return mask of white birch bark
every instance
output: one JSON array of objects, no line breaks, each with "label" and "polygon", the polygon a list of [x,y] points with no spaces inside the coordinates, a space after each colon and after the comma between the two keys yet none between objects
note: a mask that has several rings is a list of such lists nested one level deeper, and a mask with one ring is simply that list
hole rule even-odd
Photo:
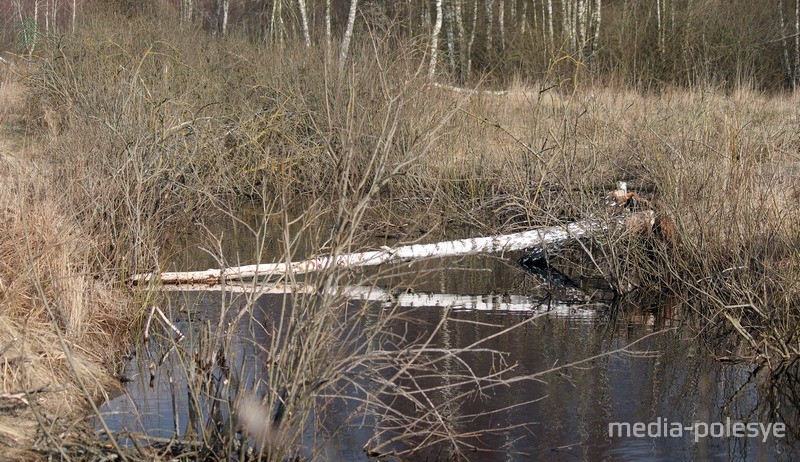
[{"label": "white birch bark", "polygon": [[656,0],[657,18],[657,25],[658,47],[659,51],[662,55],[665,53],[664,36],[664,32],[662,14],[662,8],[664,0]]},{"label": "white birch bark", "polygon": [[331,22],[331,0],[326,0],[325,9],[325,26],[326,48],[326,58],[330,59],[332,43]]},{"label": "white birch bark", "polygon": [[578,31],[576,43],[577,45],[577,50],[582,50],[586,47],[587,19],[587,13],[586,8],[587,0],[577,0],[576,10],[577,12]]},{"label": "white birch bark", "polygon": [[553,4],[552,0],[547,0],[547,13],[548,23],[549,43],[552,44],[554,40],[555,35],[554,34],[554,29],[553,8]]},{"label": "white birch bark", "polygon": [[438,37],[442,27],[443,17],[443,6],[442,4],[443,0],[436,0],[436,18],[432,33],[430,52],[430,60],[428,74],[428,79],[433,80],[435,73],[437,63],[438,49]]},{"label": "white birch bark", "polygon": [[227,29],[229,14],[230,4],[230,0],[223,0],[222,9],[222,34],[223,36],[227,35]]},{"label": "white birch bark", "polygon": [[599,219],[589,218],[563,226],[555,226],[506,235],[456,240],[429,244],[418,244],[391,248],[385,247],[381,250],[314,258],[304,261],[288,263],[270,263],[192,272],[169,272],[158,275],[150,274],[133,275],[128,281],[133,284],[145,284],[158,281],[162,284],[216,284],[229,280],[281,277],[287,274],[302,274],[336,268],[347,268],[413,261],[439,257],[463,256],[484,253],[501,253],[530,249],[546,249],[608,229],[610,225],[625,225],[625,217],[611,223]]},{"label": "white birch bark", "polygon": [[311,47],[311,43],[307,13],[306,4],[305,0],[298,0],[298,6],[300,10],[301,21],[301,25],[306,47]]},{"label": "white birch bark", "polygon": [[72,5],[72,31],[73,35],[75,33],[76,25],[76,20],[77,4],[77,0],[73,0]]},{"label": "white birch bark", "polygon": [[345,66],[349,50],[349,47],[352,36],[356,14],[357,8],[358,0],[351,0],[346,29],[340,50],[339,61],[339,70],[340,76],[344,71],[344,66]]},{"label": "white birch bark", "polygon": [[595,4],[594,8],[593,15],[594,36],[592,42],[592,55],[599,48],[600,42],[599,43],[600,38],[601,22],[602,17],[601,16],[602,0],[595,0]]},{"label": "white birch bark", "polygon": [[[522,9],[520,25],[521,34],[524,35],[526,32],[528,18],[527,20],[528,3],[525,0],[522,5]],[[534,16],[533,19],[534,25],[536,22],[536,9],[534,4],[533,13]]]}]

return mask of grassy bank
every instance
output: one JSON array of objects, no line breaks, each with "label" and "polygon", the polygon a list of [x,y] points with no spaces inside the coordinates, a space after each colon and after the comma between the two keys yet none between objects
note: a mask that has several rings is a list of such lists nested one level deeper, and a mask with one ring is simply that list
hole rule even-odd
[{"label": "grassy bank", "polygon": [[[429,85],[416,42],[374,36],[354,44],[351,61],[342,74],[321,53],[298,44],[262,45],[233,34],[225,39],[162,19],[132,17],[121,26],[117,18],[98,15],[85,21],[72,35],[45,40],[16,82],[3,86],[2,118],[9,142],[3,150],[0,226],[5,239],[0,242],[0,344],[7,357],[3,393],[43,392],[48,402],[68,407],[33,416],[59,415],[63,426],[112,386],[110,375],[146,305],[124,290],[123,281],[130,274],[167,267],[176,236],[246,201],[263,209],[264,223],[283,223],[282,259],[292,260],[299,236],[309,238],[321,252],[359,249],[370,236],[392,234],[406,240],[466,225],[476,233],[493,233],[567,222],[604,209],[605,194],[621,179],[640,195],[640,203],[656,212],[659,225],[650,236],[612,236],[594,241],[576,263],[585,274],[601,276],[618,294],[670,294],[696,315],[717,356],[776,360],[795,359],[800,352],[797,265],[800,158],[798,95],[771,95],[699,85],[648,93],[553,75],[514,85],[507,94],[468,95]],[[279,461],[300,438],[315,390],[305,386],[366,364],[348,358],[355,342],[331,350],[328,326],[335,324],[340,294],[307,304],[287,328],[293,335],[274,362],[277,370],[290,370],[300,359],[314,365],[305,376],[280,377],[294,396],[287,443],[268,455]],[[371,350],[358,355],[397,368],[411,357],[384,357]],[[384,342],[393,317],[374,323],[371,340]],[[331,289],[344,277],[331,271],[314,282]],[[434,413],[424,424],[448,438],[451,428],[436,425]],[[61,447],[58,433],[45,435],[51,447]],[[265,406],[272,410],[282,398],[273,395]],[[236,450],[232,439],[221,452]],[[300,225],[289,223],[302,210]],[[253,240],[266,235],[255,229]]]}]

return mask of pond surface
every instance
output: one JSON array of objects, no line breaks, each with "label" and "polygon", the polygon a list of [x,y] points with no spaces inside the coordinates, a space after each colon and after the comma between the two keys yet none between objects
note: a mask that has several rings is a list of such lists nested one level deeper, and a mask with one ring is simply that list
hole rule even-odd
[{"label": "pond surface", "polygon": [[[460,414],[475,416],[461,423],[463,432],[497,428],[471,442],[481,449],[468,457],[478,461],[559,460],[789,460],[797,445],[799,383],[794,372],[778,384],[751,365],[716,362],[689,329],[677,327],[682,311],[692,308],[662,301],[643,308],[612,309],[609,305],[576,306],[545,299],[537,289],[538,282],[507,260],[474,257],[452,262],[430,262],[400,269],[378,281],[388,287],[407,289],[393,292],[375,288],[354,288],[356,303],[370,303],[375,311],[398,305],[417,321],[403,326],[408,337],[421,337],[441,323],[435,342],[446,348],[464,347],[534,316],[532,321],[506,335],[495,336],[481,346],[503,352],[517,375],[525,376],[575,362],[581,364],[493,390],[479,398],[461,403]],[[123,393],[107,402],[101,410],[110,429],[166,438],[185,432],[188,417],[184,369],[174,355],[162,362],[150,380],[149,364],[158,361],[168,347],[153,339],[138,347],[124,374],[131,379]],[[178,329],[187,332],[206,322],[216,323],[224,296],[220,292],[174,292],[169,298],[168,314]],[[369,460],[362,448],[372,435],[370,420],[364,427],[352,424],[328,437],[315,460],[346,461]],[[269,341],[268,327],[261,331],[251,327],[238,331],[235,345],[240,355],[261,362],[259,345]],[[258,298],[252,310],[255,325],[266,326],[293,295],[267,294]],[[711,436],[737,425],[751,425],[762,424],[756,436]],[[325,419],[336,422],[355,409],[350,403],[331,406]],[[476,354],[470,366],[485,374],[492,365]],[[764,428],[777,423],[786,424],[784,435]],[[231,306],[245,302],[228,293],[223,302]],[[603,355],[638,342],[627,351]]]}]

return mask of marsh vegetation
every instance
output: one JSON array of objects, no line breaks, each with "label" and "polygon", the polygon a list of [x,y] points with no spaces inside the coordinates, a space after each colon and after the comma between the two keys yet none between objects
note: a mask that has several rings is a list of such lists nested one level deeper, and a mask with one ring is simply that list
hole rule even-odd
[{"label": "marsh vegetation", "polygon": [[[623,180],[654,213],[658,225],[649,233],[610,232],[550,257],[549,265],[572,276],[603,312],[633,320],[654,300],[669,300],[669,323],[696,338],[697,355],[753,366],[764,390],[795,390],[793,365],[800,353],[799,310],[800,117],[793,10],[782,2],[743,18],[735,13],[745,2],[536,2],[502,0],[404,3],[331,2],[71,2],[47,2],[48,25],[0,64],[0,346],[3,360],[2,397],[11,410],[0,415],[0,442],[26,457],[101,458],[110,452],[131,460],[183,455],[203,459],[282,460],[323,454],[323,444],[307,435],[326,426],[324,411],[331,402],[348,401],[341,426],[358,421],[375,424],[364,450],[374,456],[465,458],[480,447],[481,437],[514,427],[463,430],[473,411],[458,414],[457,404],[480,402],[497,389],[544,378],[549,367],[518,374],[499,338],[518,334],[542,319],[532,313],[509,322],[456,316],[445,309],[436,320],[393,303],[383,306],[353,301],[352,286],[397,293],[436,277],[444,269],[426,265],[347,271],[333,268],[301,277],[287,272],[280,281],[289,292],[302,284],[305,293],[281,298],[266,315],[260,311],[256,284],[245,295],[223,290],[215,316],[195,316],[191,303],[176,307],[174,296],[125,284],[131,275],[340,254],[386,245],[495,234],[563,224],[606,210],[605,195]],[[127,352],[151,344],[156,370],[167,359],[180,366],[179,396],[187,396],[194,425],[176,430],[171,443],[119,434],[106,426],[97,407],[118,384]],[[483,326],[472,343],[442,343],[443,329],[455,323]],[[513,292],[545,299],[549,290],[520,274]],[[23,1],[4,12],[11,29],[21,17],[45,15]],[[618,342],[600,354],[617,355],[634,350]],[[243,332],[259,339],[243,346],[236,338]],[[87,421],[87,411],[97,419],[101,440]],[[14,34],[5,37],[9,50],[19,45]],[[152,315],[157,305],[169,322]],[[181,337],[168,325],[180,321]]]}]

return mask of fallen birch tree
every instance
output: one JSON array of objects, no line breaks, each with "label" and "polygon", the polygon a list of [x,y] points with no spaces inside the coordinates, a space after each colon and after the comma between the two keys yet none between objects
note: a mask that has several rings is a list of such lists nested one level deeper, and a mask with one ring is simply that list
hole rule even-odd
[{"label": "fallen birch tree", "polygon": [[559,249],[569,242],[607,230],[609,226],[624,225],[627,221],[623,215],[609,219],[592,217],[565,225],[548,227],[511,234],[455,240],[436,243],[408,245],[391,248],[386,246],[378,250],[320,257],[297,262],[266,263],[220,269],[209,269],[204,271],[151,273],[134,275],[128,281],[135,285],[157,282],[164,284],[218,284],[228,281],[238,281],[257,278],[272,279],[288,274],[302,274],[334,268],[347,268],[413,261],[442,257],[454,257],[488,253],[502,253],[521,250],[527,250],[544,255],[550,249]]},{"label": "fallen birch tree", "polygon": [[607,196],[607,206],[623,212],[605,216],[591,215],[584,219],[564,225],[547,227],[511,234],[446,241],[437,243],[400,246],[392,248],[384,246],[379,250],[319,257],[297,262],[264,263],[220,269],[210,269],[203,271],[151,273],[134,275],[127,280],[132,285],[153,283],[170,284],[214,285],[232,281],[279,278],[288,274],[302,274],[336,268],[340,269],[415,261],[433,258],[465,256],[469,255],[527,250],[525,258],[532,261],[546,258],[547,254],[558,252],[571,242],[621,225],[629,233],[652,232],[655,221],[655,213],[651,210],[633,212],[629,210],[639,196],[628,190],[626,182],[618,182],[618,189]]}]

